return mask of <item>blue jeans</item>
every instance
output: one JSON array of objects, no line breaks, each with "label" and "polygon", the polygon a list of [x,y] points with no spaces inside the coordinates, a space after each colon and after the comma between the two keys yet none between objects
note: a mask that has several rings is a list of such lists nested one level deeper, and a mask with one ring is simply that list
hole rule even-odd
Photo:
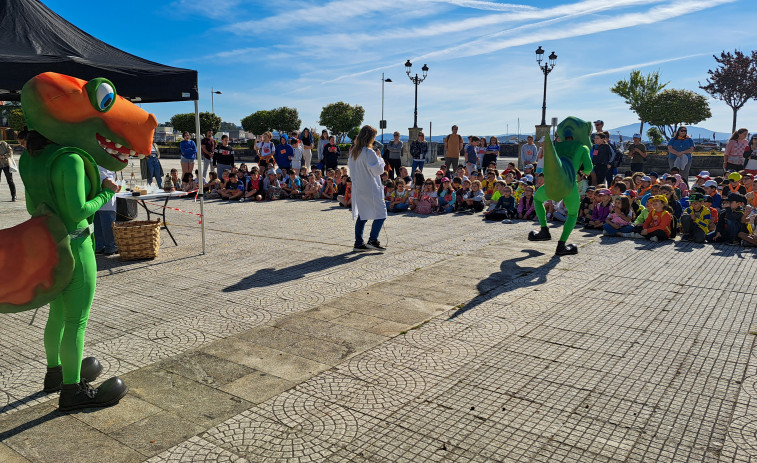
[{"label": "blue jeans", "polygon": [[425,163],[425,159],[413,159],[412,161],[412,165],[410,174],[411,178],[417,169],[423,170]]},{"label": "blue jeans", "polygon": [[609,234],[614,235],[618,233],[629,233],[633,232],[633,225],[628,224],[630,225],[621,226],[620,228],[616,229],[609,224],[605,223],[603,226],[604,231],[608,233]]},{"label": "blue jeans", "polygon": [[741,223],[737,220],[726,220],[726,229],[720,238],[715,238],[717,231],[714,231],[707,234],[706,240],[709,242],[729,242],[738,239],[738,234],[741,228]]},{"label": "blue jeans", "polygon": [[149,156],[147,159],[147,169],[148,173],[147,182],[148,184],[152,183],[152,179],[155,178],[156,183],[159,188],[162,188],[162,184],[161,167],[160,163],[157,157],[153,156]]},{"label": "blue jeans", "polygon": [[395,212],[399,212],[408,210],[410,204],[406,203],[398,203],[394,205],[394,207],[389,209],[390,211]]},{"label": "blue jeans", "polygon": [[94,215],[93,226],[94,224],[95,244],[96,250],[103,250],[106,252],[115,252],[117,249],[113,232],[112,225],[115,221],[116,217],[116,211],[97,211]]},{"label": "blue jeans", "polygon": [[230,170],[232,165],[228,165],[217,163],[216,167],[217,171],[217,175],[219,179],[223,179],[223,172],[226,170]]},{"label": "blue jeans", "polygon": [[[359,246],[364,244],[363,235],[364,230],[367,220],[362,220],[359,215],[355,223],[355,246]],[[371,229],[369,237],[369,241],[378,241],[378,237],[381,229],[385,220],[384,218],[380,219],[373,220]]]}]

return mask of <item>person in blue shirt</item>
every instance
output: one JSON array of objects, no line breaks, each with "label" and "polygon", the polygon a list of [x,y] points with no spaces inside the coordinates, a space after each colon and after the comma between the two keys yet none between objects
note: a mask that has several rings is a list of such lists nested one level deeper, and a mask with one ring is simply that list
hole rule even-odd
[{"label": "person in blue shirt", "polygon": [[714,180],[708,180],[704,183],[703,187],[706,195],[712,197],[712,207],[718,210],[720,210],[722,206],[722,196],[718,193],[717,186],[717,182]]},{"label": "person in blue shirt", "polygon": [[197,148],[195,143],[192,139],[191,141],[189,132],[185,131],[183,134],[183,139],[180,143],[181,158],[180,162],[182,170],[182,177],[186,172],[192,173],[194,170],[194,166],[197,154]]},{"label": "person in blue shirt", "polygon": [[288,142],[288,138],[286,134],[281,134],[280,139],[280,144],[276,146],[275,151],[274,158],[276,163],[280,169],[284,172],[291,168],[291,162],[294,155],[294,151],[292,146]]},{"label": "person in blue shirt", "polygon": [[229,174],[229,180],[219,192],[222,199],[235,200],[241,200],[245,191],[243,181],[238,180],[237,173],[233,172]]},{"label": "person in blue shirt", "polygon": [[678,165],[683,180],[688,183],[689,172],[692,164],[692,153],[694,149],[694,142],[687,134],[687,127],[679,127],[676,132],[674,137],[670,139],[667,147],[668,149],[668,163],[671,170],[678,157],[686,156],[687,160],[686,166],[682,168]]},{"label": "person in blue shirt", "polygon": [[477,147],[480,141],[479,137],[471,136],[467,145],[465,149],[465,153],[467,174],[471,175],[476,168],[478,161]]}]

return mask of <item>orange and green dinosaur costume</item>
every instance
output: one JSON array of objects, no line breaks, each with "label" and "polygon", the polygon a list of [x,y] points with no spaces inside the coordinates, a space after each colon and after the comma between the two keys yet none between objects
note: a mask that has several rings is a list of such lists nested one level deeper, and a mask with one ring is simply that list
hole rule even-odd
[{"label": "orange and green dinosaur costume", "polygon": [[81,379],[84,335],[94,294],[97,269],[90,229],[94,213],[114,195],[113,184],[101,189],[97,165],[116,171],[127,166],[129,155],[149,154],[156,122],[155,117],[116,94],[115,87],[110,81],[100,78],[87,81],[55,73],[43,73],[29,80],[21,91],[22,108],[30,131],[26,149],[19,162],[19,170],[26,189],[26,206],[33,219],[10,229],[0,231],[0,273],[12,276],[13,285],[0,287],[0,313],[18,312],[50,304],[50,312],[44,335],[48,372],[45,382],[46,392],[62,387],[60,406],[65,410],[95,406],[107,406],[117,403],[127,390],[120,378],[111,378],[95,389]]}]

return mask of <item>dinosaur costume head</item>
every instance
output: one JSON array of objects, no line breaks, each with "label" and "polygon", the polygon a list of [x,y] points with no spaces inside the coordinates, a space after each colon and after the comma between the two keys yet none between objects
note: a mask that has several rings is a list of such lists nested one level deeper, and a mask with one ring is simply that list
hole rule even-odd
[{"label": "dinosaur costume head", "polygon": [[157,125],[155,117],[117,94],[113,83],[101,77],[88,81],[57,73],[47,72],[35,76],[24,85],[21,96],[22,106],[29,130],[35,130],[58,145],[77,147],[89,153],[100,166],[113,171],[122,170],[128,163],[128,157],[137,155],[141,157],[150,153],[154,130]]},{"label": "dinosaur costume head", "polygon": [[[556,133],[561,141],[555,143],[559,155],[564,156],[568,153],[575,153],[577,145],[583,145],[590,150],[592,145],[590,137],[591,131],[591,123],[574,117],[569,117],[560,122],[556,129]],[[571,148],[565,150],[559,148],[571,146]],[[579,165],[572,159],[576,167]],[[572,141],[567,139],[572,137]]]}]

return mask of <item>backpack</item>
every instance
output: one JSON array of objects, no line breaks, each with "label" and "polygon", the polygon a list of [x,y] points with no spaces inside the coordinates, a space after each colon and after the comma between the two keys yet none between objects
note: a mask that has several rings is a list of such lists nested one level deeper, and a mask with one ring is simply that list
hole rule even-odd
[{"label": "backpack", "polygon": [[624,155],[623,151],[618,148],[614,143],[607,142],[613,154],[610,163],[613,168],[618,168],[624,161]]}]

